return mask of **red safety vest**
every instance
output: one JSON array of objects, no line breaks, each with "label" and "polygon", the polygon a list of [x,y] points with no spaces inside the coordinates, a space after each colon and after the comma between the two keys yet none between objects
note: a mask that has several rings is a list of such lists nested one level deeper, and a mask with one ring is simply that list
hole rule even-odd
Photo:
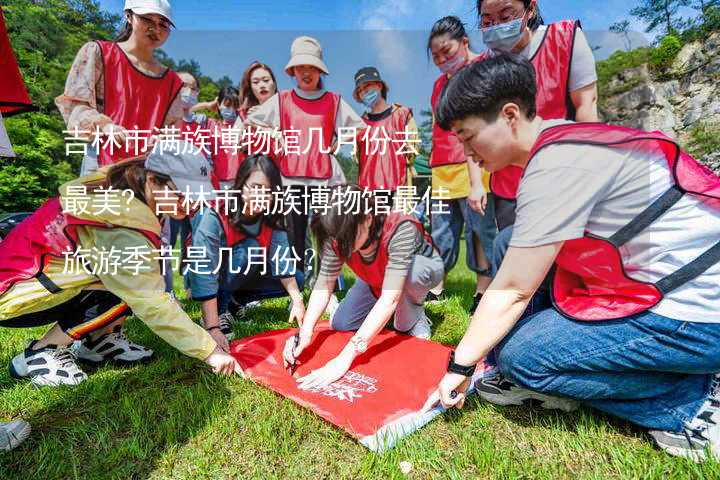
[{"label": "red safety vest", "polygon": [[[225,214],[224,209],[217,209],[215,212],[220,220],[227,242],[227,247],[231,248],[246,239],[250,235],[235,227],[230,221],[229,215]],[[271,227],[264,222],[262,222],[259,235],[256,238],[260,246],[266,249],[270,247],[273,231],[272,227]]]},{"label": "red safety vest", "polygon": [[[331,148],[335,134],[335,127],[337,114],[340,104],[340,96],[331,92],[327,92],[317,99],[313,100],[303,99],[292,90],[287,90],[279,93],[280,117],[280,127],[286,142],[285,147],[286,151],[280,155],[280,169],[283,176],[287,177],[317,179],[329,179],[332,175],[331,153],[327,153]],[[289,139],[294,142],[295,146],[291,147],[295,152],[287,153]],[[312,133],[311,129],[321,129]],[[322,131],[322,140],[318,137]],[[298,149],[298,143],[300,153],[295,153]],[[293,130],[299,131],[294,133],[289,131]]]},{"label": "red safety vest", "polygon": [[5,117],[26,111],[37,110],[37,108],[33,106],[28,94],[13,52],[8,35],[2,10],[0,7],[0,72],[3,72],[0,76],[0,113]]},{"label": "red safety vest", "polygon": [[405,185],[407,181],[407,155],[399,152],[403,134],[412,115],[412,111],[408,107],[400,106],[393,109],[391,114],[380,120],[374,121],[364,116],[364,121],[369,127],[358,136],[357,144],[359,155],[359,165],[358,182],[359,186],[373,190],[383,189],[396,190],[398,186]]},{"label": "red safety vest", "polygon": [[[220,181],[234,181],[241,161],[239,148],[241,139],[240,131],[236,138],[238,143],[233,145],[232,138],[236,136],[229,132],[234,126],[234,122],[219,121],[214,119],[207,119],[207,128],[210,132],[212,148],[211,152],[213,160],[213,171],[216,177]],[[228,132],[224,136],[223,131]],[[223,136],[227,137],[223,142]]]},{"label": "red safety vest", "polygon": [[[179,93],[183,83],[177,74],[169,69],[160,77],[151,77],[139,71],[131,62],[125,53],[116,43],[107,41],[98,41],[103,58],[104,96],[104,114],[110,117],[115,124],[130,130],[149,130],[151,133],[133,134],[132,137],[149,137],[154,129],[161,127],[173,102]],[[105,166],[144,153],[136,150],[135,142],[129,141],[127,145],[117,146],[113,144],[111,150],[109,142],[104,142],[99,157],[99,166]],[[137,149],[144,145],[138,141]]]},{"label": "red safety vest", "polygon": [[[389,259],[388,252],[388,246],[398,227],[405,222],[410,222],[422,233],[425,240],[429,245],[434,245],[430,236],[424,229],[423,225],[419,222],[415,216],[404,214],[400,212],[394,212],[386,216],[378,244],[377,251],[373,260],[369,263],[364,260],[360,252],[354,252],[346,262],[353,272],[362,280],[369,285],[373,294],[378,298],[380,297],[387,264]],[[339,255],[335,246],[335,253]]]},{"label": "red safety vest", "polygon": [[[573,120],[575,116],[574,107],[570,98],[569,81],[572,59],[572,55],[577,29],[581,27],[580,21],[565,20],[549,25],[540,46],[534,56],[530,60],[536,70],[536,83],[537,87],[536,104],[538,115],[544,119],[564,119]],[[523,169],[517,166],[511,165],[491,174],[490,187],[492,192],[496,197],[496,201],[515,201]],[[498,219],[499,229],[514,222],[514,218]],[[508,211],[513,218],[514,206],[514,202]]]},{"label": "red safety vest", "polygon": [[[278,163],[276,151],[278,150],[279,146],[276,140],[268,135],[259,132],[257,128],[250,125],[245,125],[243,135],[241,138],[241,149],[238,153],[239,162],[240,166],[244,160],[250,155],[263,155],[268,157],[277,165]],[[246,123],[247,117],[247,110],[240,110],[239,115],[242,121]]]},{"label": "red safety vest", "polygon": [[[4,294],[16,283],[35,278],[51,293],[57,293],[62,290],[44,274],[44,269],[51,257],[64,259],[64,252],[75,252],[78,245],[77,226],[90,226],[98,228],[127,228],[104,223],[81,219],[62,212],[62,206],[58,196],[48,200],[30,216],[14,228],[0,244],[0,295]],[[156,248],[160,248],[160,237],[149,230],[133,229],[143,234]]]},{"label": "red safety vest", "polygon": [[[432,168],[447,165],[465,163],[466,157],[463,144],[452,131],[442,129],[436,122],[433,122],[432,135],[432,149],[430,159],[430,167]],[[434,113],[441,95],[449,79],[446,74],[442,73],[437,79],[434,84],[431,99],[431,108]],[[488,57],[485,55],[480,55],[471,61],[471,63],[483,60]]]},{"label": "red safety vest", "polygon": [[597,123],[573,123],[549,128],[542,132],[530,154],[531,160],[542,149],[555,144],[572,144],[581,147],[591,145],[661,154],[666,158],[674,183],[670,189],[628,224],[609,238],[602,238],[587,232],[584,237],[566,241],[557,258],[552,283],[552,298],[556,309],[570,318],[589,321],[619,319],[643,312],[657,305],[667,293],[698,276],[720,260],[720,242],[681,269],[654,283],[643,282],[633,279],[627,272],[633,270],[624,264],[619,249],[651,224],[657,221],[684,195],[692,195],[720,210],[720,177],[686,153],[672,140],[659,132],[650,133],[628,128]]}]

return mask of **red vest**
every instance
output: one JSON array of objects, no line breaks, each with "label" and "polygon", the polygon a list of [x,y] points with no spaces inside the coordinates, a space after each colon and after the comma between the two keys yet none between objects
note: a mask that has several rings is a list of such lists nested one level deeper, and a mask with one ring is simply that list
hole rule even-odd
[{"label": "red vest", "polygon": [[5,117],[26,111],[37,110],[33,105],[29,97],[13,52],[8,36],[2,11],[0,8],[0,72],[3,72],[0,76],[0,113]]},{"label": "red vest", "polygon": [[[229,216],[224,214],[226,213],[218,209],[216,211],[226,237],[227,247],[231,248],[246,239],[249,235],[231,224]],[[273,231],[272,227],[263,222],[261,226],[260,232],[256,239],[261,247],[268,249],[271,243]]]},{"label": "red vest", "polygon": [[684,195],[692,195],[720,210],[720,177],[686,153],[673,141],[659,132],[649,133],[633,129],[596,123],[578,123],[552,127],[542,132],[531,152],[531,160],[541,149],[554,144],[596,145],[620,149],[631,149],[644,152],[654,152],[665,156],[675,185],[628,224],[608,239],[587,233],[581,238],[566,241],[557,258],[552,285],[552,295],[555,308],[568,317],[579,320],[607,320],[623,318],[646,311],[659,303],[664,295],[697,276],[720,261],[720,242],[689,264],[655,283],[636,281],[628,275],[619,248],[660,218]]},{"label": "red vest", "polygon": [[[335,126],[337,114],[340,104],[340,96],[331,92],[327,92],[316,100],[309,100],[301,98],[292,90],[287,90],[279,93],[280,117],[280,128],[285,138],[285,152],[281,154],[279,164],[281,172],[285,177],[320,179],[329,179],[332,175],[331,153],[323,153],[330,150],[335,136]],[[296,145],[290,148],[295,152],[288,153],[288,138]],[[311,129],[321,129],[311,133]],[[300,132],[287,132],[294,129]],[[322,131],[322,140],[318,137]]]},{"label": "red vest", "polygon": [[[115,225],[85,220],[63,213],[59,196],[48,200],[36,211],[12,230],[0,244],[0,296],[8,291],[15,283],[25,281],[35,277],[53,294],[62,290],[43,273],[44,269],[51,257],[63,259],[63,252],[75,252],[78,245],[76,226],[91,226],[99,228],[115,228]],[[155,248],[160,248],[160,237],[151,231],[136,229],[151,241]]]},{"label": "red vest", "polygon": [[[220,181],[234,181],[241,161],[239,148],[241,139],[241,135],[239,131],[236,138],[234,133],[230,132],[234,124],[223,121],[219,121],[212,119],[207,119],[207,128],[210,132],[212,148],[211,152],[213,160],[213,171],[216,177]],[[224,136],[228,138],[223,142],[223,135],[223,131],[227,132]],[[230,140],[237,139],[238,143],[236,144]]]},{"label": "red vest", "polygon": [[[565,20],[549,25],[541,44],[531,61],[535,69],[537,89],[536,100],[537,113],[544,119],[574,119],[575,114],[568,87],[571,67],[573,48],[577,29],[581,27],[579,21]],[[512,165],[492,174],[490,180],[491,190],[496,197],[507,200],[515,200],[523,169]]]},{"label": "red vest", "polygon": [[362,280],[369,285],[373,294],[378,298],[380,297],[386,268],[388,261],[388,246],[392,237],[399,226],[406,222],[411,222],[423,235],[428,244],[433,245],[432,239],[424,229],[423,225],[412,215],[407,215],[400,212],[394,212],[386,216],[383,226],[376,253],[373,261],[366,263],[359,252],[354,252],[346,262],[353,272]]},{"label": "red vest", "polygon": [[408,107],[401,106],[398,108],[394,108],[391,114],[381,120],[373,121],[364,116],[364,121],[370,127],[358,136],[357,145],[359,153],[359,165],[358,182],[359,186],[371,190],[385,189],[396,190],[398,186],[405,185],[407,181],[407,155],[399,152],[401,144],[397,143],[403,139],[403,134],[412,115],[412,111]]},{"label": "red vest", "polygon": [[[183,82],[176,73],[168,69],[161,77],[155,78],[140,72],[130,61],[126,55],[116,43],[107,41],[98,41],[103,58],[104,96],[104,114],[110,117],[115,124],[130,130],[151,130],[162,127],[171,105],[181,89]],[[99,156],[99,166],[105,166],[144,153],[140,151],[136,152],[136,144],[131,140],[127,145],[113,146],[112,151],[105,140]],[[132,137],[150,137],[150,134],[131,134]],[[144,144],[138,140],[137,149],[141,148]]]},{"label": "red vest", "polygon": [[[447,165],[465,163],[466,157],[463,144],[452,131],[444,130],[435,122],[433,122],[432,135],[432,150],[430,158],[430,167],[432,168]],[[431,99],[431,108],[434,113],[444,88],[450,79],[443,72],[434,83]],[[488,57],[484,55],[480,55],[471,62],[476,62]]]}]

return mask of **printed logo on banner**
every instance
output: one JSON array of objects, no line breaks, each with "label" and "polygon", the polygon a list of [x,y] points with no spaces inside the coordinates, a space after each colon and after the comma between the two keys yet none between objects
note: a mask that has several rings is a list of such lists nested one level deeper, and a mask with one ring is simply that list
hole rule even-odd
[{"label": "printed logo on banner", "polygon": [[325,387],[310,388],[307,391],[314,393],[318,393],[325,396],[338,398],[336,399],[353,403],[355,399],[361,398],[366,394],[376,393],[378,390],[377,383],[377,379],[352,371],[348,371],[341,379]]}]

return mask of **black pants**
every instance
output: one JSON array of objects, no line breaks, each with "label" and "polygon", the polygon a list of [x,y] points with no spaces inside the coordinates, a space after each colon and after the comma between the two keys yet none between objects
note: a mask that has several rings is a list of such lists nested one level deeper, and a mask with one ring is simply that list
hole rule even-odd
[{"label": "black pants", "polygon": [[57,323],[65,334],[77,340],[81,339],[89,334],[131,314],[130,308],[111,292],[94,290],[92,291],[84,291],[66,302],[46,310],[35,312],[10,319],[0,321],[0,327],[15,328],[28,328]]}]

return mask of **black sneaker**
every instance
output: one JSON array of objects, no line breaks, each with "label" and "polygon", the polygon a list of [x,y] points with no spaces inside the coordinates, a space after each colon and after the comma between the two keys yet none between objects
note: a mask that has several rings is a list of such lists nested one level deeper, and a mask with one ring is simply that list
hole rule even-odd
[{"label": "black sneaker", "polygon": [[542,407],[548,409],[557,409],[569,412],[578,409],[578,402],[570,399],[552,396],[530,390],[519,386],[504,377],[501,373],[498,374],[484,378],[479,379],[475,384],[475,388],[479,395],[485,400],[491,403],[504,406],[511,405],[521,405],[527,400],[536,400],[540,402]]},{"label": "black sneaker", "polygon": [[12,359],[9,369],[12,377],[17,379],[30,378],[32,385],[42,386],[76,385],[86,380],[87,376],[77,365],[75,355],[69,348],[52,345],[38,349],[32,349],[37,341],[32,341],[25,350]]},{"label": "black sneaker", "polygon": [[228,341],[234,340],[234,333],[232,327],[232,323],[235,319],[231,313],[227,312],[226,313],[220,314],[218,318],[220,331],[224,334]]},{"label": "black sneaker", "polygon": [[471,307],[469,312],[471,317],[473,316],[480,302],[483,295],[483,293],[476,293],[473,298],[473,303]]},{"label": "black sneaker", "polygon": [[682,431],[674,432],[659,430],[650,430],[649,433],[661,449],[672,455],[686,458],[698,462],[711,458],[715,460],[720,460],[720,373],[714,376],[711,392],[694,418],[686,423]]},{"label": "black sneaker", "polygon": [[429,303],[438,303],[443,301],[446,300],[446,295],[445,297],[444,291],[439,294],[437,294],[433,293],[435,292],[429,291],[426,297],[426,302]]}]

